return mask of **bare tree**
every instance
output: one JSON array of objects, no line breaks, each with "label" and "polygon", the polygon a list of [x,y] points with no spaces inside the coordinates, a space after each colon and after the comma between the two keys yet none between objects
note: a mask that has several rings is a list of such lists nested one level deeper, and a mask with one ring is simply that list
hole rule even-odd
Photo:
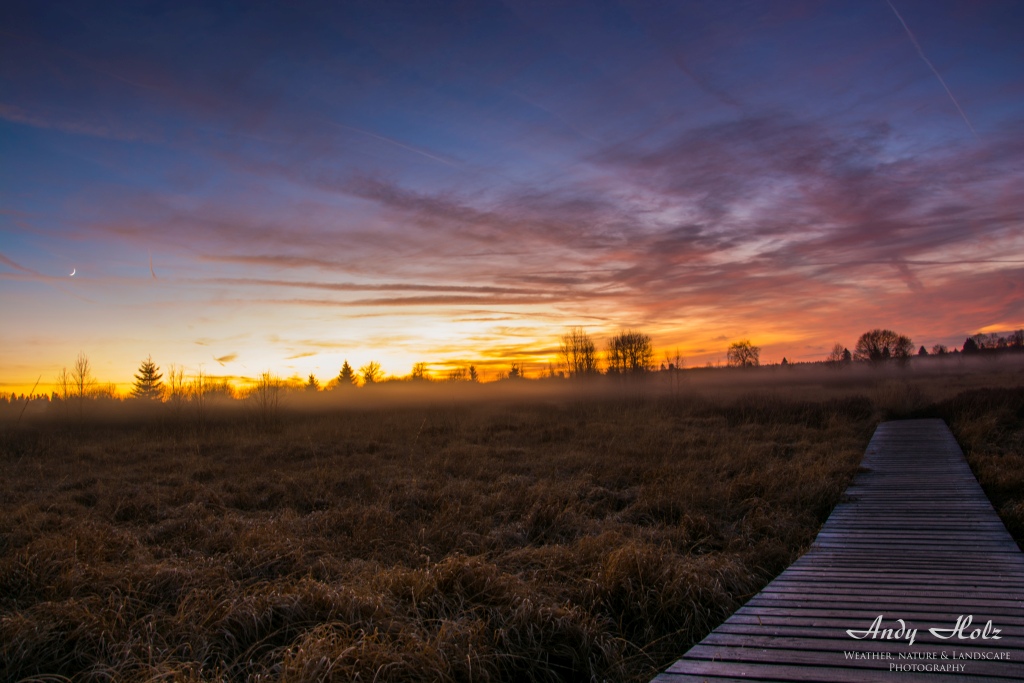
[{"label": "bare tree", "polygon": [[166,383],[165,387],[167,399],[173,410],[175,417],[180,417],[185,402],[188,396],[188,388],[185,382],[184,368],[179,365],[171,364],[166,373]]},{"label": "bare tree", "polygon": [[209,389],[209,381],[201,366],[189,386],[189,395],[192,402],[196,409],[198,421],[201,428],[205,423],[206,413]]},{"label": "bare tree", "polygon": [[55,381],[56,387],[56,395],[60,400],[64,409],[65,418],[68,418],[70,413],[70,399],[72,395],[73,387],[73,381],[71,373],[70,374],[65,366],[57,376]]},{"label": "bare tree", "polygon": [[632,373],[637,374],[646,372],[652,368],[654,354],[652,341],[650,336],[639,331],[629,330],[622,331],[611,339],[608,346],[608,369],[610,373]]},{"label": "bare tree", "polygon": [[359,373],[363,381],[364,385],[374,384],[382,379],[382,372],[380,364],[375,361],[371,361],[360,368]]},{"label": "bare tree", "polygon": [[597,374],[598,368],[596,346],[589,334],[580,327],[575,327],[561,337],[560,354],[568,373],[569,377],[582,377]]},{"label": "bare tree", "polygon": [[96,380],[92,373],[91,364],[84,352],[80,352],[71,371],[72,384],[74,395],[78,402],[79,412],[79,418],[83,418],[85,400],[91,395],[95,387]]},{"label": "bare tree", "polygon": [[974,344],[976,350],[984,350],[988,348],[988,335],[984,333],[979,333],[974,335],[969,338]]},{"label": "bare tree", "polygon": [[257,420],[264,426],[272,424],[277,420],[283,384],[281,380],[267,370],[260,374],[249,393],[248,398],[254,408]]},{"label": "bare tree", "polygon": [[113,383],[108,383],[103,385],[97,385],[92,392],[92,396],[96,399],[117,400],[118,396],[117,386]]},{"label": "bare tree", "polygon": [[856,344],[854,356],[857,360],[868,361],[874,363],[878,363],[893,359],[905,362],[911,355],[914,346],[909,338],[887,329],[875,329],[861,335]]},{"label": "bare tree", "polygon": [[674,399],[678,399],[681,394],[683,365],[684,361],[680,353],[678,348],[676,348],[673,356],[667,351],[664,352],[665,366],[665,371],[668,373],[670,392]]},{"label": "bare tree", "polygon": [[830,367],[837,368],[841,368],[851,360],[850,352],[841,343],[837,342],[833,346],[827,357],[826,361]]},{"label": "bare tree", "polygon": [[727,354],[727,361],[729,366],[738,367],[754,367],[759,366],[759,361],[760,347],[755,346],[748,340],[741,340],[730,345]]},{"label": "bare tree", "polygon": [[423,362],[418,362],[413,365],[411,373],[411,379],[415,381],[422,381],[429,380],[427,369],[427,364]]}]

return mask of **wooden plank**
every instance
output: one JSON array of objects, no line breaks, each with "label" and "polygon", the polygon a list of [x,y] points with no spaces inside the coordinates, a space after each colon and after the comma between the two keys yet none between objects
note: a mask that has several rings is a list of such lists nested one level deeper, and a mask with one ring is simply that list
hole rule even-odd
[{"label": "wooden plank", "polygon": [[[974,478],[948,428],[939,420],[916,420],[880,424],[865,453],[861,470],[807,552],[733,615],[654,680],[663,683],[698,681],[829,681],[859,683],[897,676],[899,680],[990,681],[1024,680],[1024,555],[1005,529]],[[964,629],[965,639],[941,639],[928,632],[928,628],[949,629],[969,615],[973,623]],[[901,618],[907,627],[918,629],[913,643],[883,637],[884,629],[896,629]],[[950,671],[889,671],[892,664],[956,668]],[[851,638],[847,630],[868,631],[879,615],[883,617],[877,637]],[[940,659],[955,652],[967,652],[980,659]],[[903,656],[935,659],[897,659]]]}]

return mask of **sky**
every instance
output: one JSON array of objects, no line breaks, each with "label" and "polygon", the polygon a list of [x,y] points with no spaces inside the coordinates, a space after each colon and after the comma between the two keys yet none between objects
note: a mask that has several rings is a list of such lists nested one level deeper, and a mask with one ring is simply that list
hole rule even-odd
[{"label": "sky", "polygon": [[372,360],[397,377],[424,361],[435,374],[473,363],[486,377],[517,361],[535,375],[556,358],[560,335],[581,326],[601,345],[620,329],[650,333],[659,356],[678,351],[688,368],[723,361],[730,342],[746,339],[761,347],[761,362],[820,360],[837,341],[852,348],[861,333],[881,326],[908,335],[916,344],[961,346],[967,334],[1024,328],[1024,4],[998,1],[590,2],[76,2],[4,2],[0,14],[0,391],[47,387],[84,352],[100,381],[127,386],[143,360],[237,379],[259,375],[334,377],[346,359],[356,368]]}]

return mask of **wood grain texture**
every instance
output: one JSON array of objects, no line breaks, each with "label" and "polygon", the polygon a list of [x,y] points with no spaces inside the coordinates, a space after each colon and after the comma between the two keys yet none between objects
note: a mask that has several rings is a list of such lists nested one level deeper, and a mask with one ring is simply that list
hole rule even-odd
[{"label": "wood grain texture", "polygon": [[[912,420],[881,423],[867,448],[860,471],[821,530],[810,550],[674,665],[653,680],[658,683],[749,681],[828,681],[856,683],[886,681],[972,681],[1007,682],[1024,680],[1024,556],[1004,527],[977,482],[949,429],[941,420]],[[913,645],[906,636],[852,638],[847,631],[867,632],[881,615],[881,629],[916,629]],[[928,629],[951,630],[969,617],[970,625],[945,640]],[[898,670],[896,666],[929,668]]]}]

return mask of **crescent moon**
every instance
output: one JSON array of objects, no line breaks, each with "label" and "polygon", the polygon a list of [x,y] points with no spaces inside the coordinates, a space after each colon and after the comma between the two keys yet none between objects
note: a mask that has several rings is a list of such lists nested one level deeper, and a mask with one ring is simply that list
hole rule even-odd
[{"label": "crescent moon", "polygon": [[73,277],[76,273],[76,269],[74,267],[72,271],[69,275],[69,277]]}]

